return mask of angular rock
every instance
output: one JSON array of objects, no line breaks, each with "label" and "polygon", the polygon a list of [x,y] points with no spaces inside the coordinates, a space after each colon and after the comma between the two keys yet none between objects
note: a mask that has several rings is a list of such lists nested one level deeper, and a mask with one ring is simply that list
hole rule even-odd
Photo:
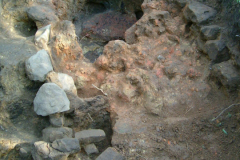
[{"label": "angular rock", "polygon": [[67,111],[70,109],[70,103],[65,92],[57,85],[53,83],[46,83],[44,84],[43,84],[37,93],[37,94],[34,100],[34,110],[38,115],[45,116],[56,113]]},{"label": "angular rock", "polygon": [[201,39],[199,35],[197,39],[196,38],[197,48],[198,50],[203,52],[206,53],[205,43],[206,43],[203,39],[202,41],[202,37]]},{"label": "angular rock", "polygon": [[125,39],[128,44],[132,44],[136,42],[137,40],[137,36],[136,38],[135,31],[137,30],[137,26],[135,23],[133,26],[126,30],[125,35],[124,34]]},{"label": "angular rock", "polygon": [[225,61],[227,62],[218,63],[220,64],[215,64],[212,69],[211,76],[216,78],[218,82],[221,82],[221,84],[231,91],[234,91],[238,89],[240,85],[240,74],[238,70],[234,67],[230,61]]},{"label": "angular rock", "polygon": [[87,78],[83,76],[77,76],[76,84],[76,88],[79,89],[83,89],[87,84],[87,82],[91,81]]},{"label": "angular rock", "polygon": [[126,14],[122,14],[117,12],[107,11],[109,12],[105,12],[98,14],[97,14],[83,24],[82,32],[82,36],[84,36],[89,33],[91,33],[90,36],[90,37],[100,39],[106,41],[108,41],[116,39],[123,39],[125,31],[134,24],[137,20],[135,16],[129,16]]},{"label": "angular rock", "polygon": [[99,153],[98,149],[97,148],[94,144],[89,144],[85,146],[84,145],[84,149],[88,156],[89,155]]},{"label": "angular rock", "polygon": [[27,14],[29,18],[36,22],[37,27],[40,28],[45,25],[47,25],[54,22],[58,21],[58,17],[55,14],[54,10],[53,10],[49,7],[48,7],[41,5],[36,5],[38,6],[34,6],[30,7],[27,11]]},{"label": "angular rock", "polygon": [[184,6],[185,8],[186,4],[190,1],[188,0],[175,0],[173,1],[179,5],[179,6],[183,8]]},{"label": "angular rock", "polygon": [[42,141],[38,141],[40,142],[35,142],[34,144],[34,148],[32,152],[32,156],[34,160],[43,160],[47,159],[56,160],[67,160],[67,159],[69,155],[69,153],[66,153],[60,152],[57,150],[53,149],[49,143]]},{"label": "angular rock", "polygon": [[46,76],[49,72],[53,70],[53,67],[49,56],[46,50],[41,50],[36,53],[36,54],[32,56],[28,59],[26,60],[25,64],[26,72],[30,80],[38,81],[43,82],[46,80]]},{"label": "angular rock", "polygon": [[88,113],[94,110],[100,110],[106,107],[104,106],[108,104],[108,99],[104,96],[100,96],[100,95],[95,97],[89,98],[84,99],[80,98],[76,95],[71,92],[66,92],[67,95],[70,102],[70,109],[67,113],[78,110],[82,112],[84,112]]},{"label": "angular rock", "polygon": [[157,115],[161,115],[163,106],[164,106],[164,102],[162,97],[161,96],[157,96],[157,97],[152,95],[152,94],[149,93],[151,92],[145,92],[144,94],[145,100],[144,105],[148,113],[154,114]]},{"label": "angular rock", "polygon": [[42,48],[48,48],[46,47],[48,43],[50,38],[51,26],[52,25],[48,25],[44,27],[39,29],[38,31],[37,29],[37,33],[36,31],[34,42],[35,40],[35,45],[36,45]]},{"label": "angular rock", "polygon": [[22,158],[26,158],[26,159],[30,157],[31,155],[31,150],[32,149],[23,147],[19,149],[19,154]]},{"label": "angular rock", "polygon": [[53,71],[53,72],[48,73],[47,78],[46,77],[48,83],[49,82],[57,84],[60,87],[65,91],[72,92],[77,95],[77,90],[72,77],[66,74],[62,73],[57,73]]},{"label": "angular rock", "polygon": [[52,160],[68,160],[69,153],[66,153],[60,152],[57,150],[51,148],[51,151],[49,155],[49,159]]},{"label": "angular rock", "polygon": [[206,51],[209,56],[209,57],[214,63],[218,63],[229,60],[230,59],[230,55],[229,50],[225,44],[225,42],[221,40],[210,40],[205,43],[205,47]]},{"label": "angular rock", "polygon": [[104,131],[99,129],[92,129],[88,130],[85,130],[75,133],[75,138],[77,138],[80,142],[81,143],[88,144],[102,141],[103,140],[106,138],[106,135]]},{"label": "angular rock", "polygon": [[205,26],[201,28],[201,36],[203,40],[213,40],[217,39],[220,33],[221,29],[222,28],[216,25],[212,25],[210,26]]},{"label": "angular rock", "polygon": [[72,138],[73,136],[73,132],[71,128],[64,127],[60,128],[54,128],[48,127],[50,128],[46,128],[42,130],[43,138],[44,141],[48,142],[52,142],[58,139],[68,138]]},{"label": "angular rock", "polygon": [[52,144],[52,148],[53,148],[61,152],[72,153],[70,154],[75,153],[76,153],[80,151],[81,147],[80,148],[79,140],[75,138],[62,138],[64,139],[59,139],[55,140]]},{"label": "angular rock", "polygon": [[125,160],[125,157],[124,157],[119,153],[116,151],[117,150],[111,147],[110,147],[108,148],[100,155],[95,159],[98,160]]},{"label": "angular rock", "polygon": [[66,113],[70,112],[74,111],[74,110],[79,108],[82,107],[87,108],[87,103],[81,98],[80,98],[76,95],[71,92],[66,92],[68,98],[70,102],[70,110]]},{"label": "angular rock", "polygon": [[49,143],[43,141],[39,141],[34,143],[34,148],[32,152],[33,159],[36,160],[42,160],[48,158],[48,157],[50,153],[50,148],[51,148]]},{"label": "angular rock", "polygon": [[49,119],[51,124],[54,126],[58,127],[62,127],[64,124],[64,115],[61,113],[57,113],[55,114],[49,115]]},{"label": "angular rock", "polygon": [[207,22],[216,15],[217,11],[210,7],[195,1],[191,2],[185,7],[185,8],[183,12],[185,18],[189,21],[191,21],[198,24],[202,24]]}]

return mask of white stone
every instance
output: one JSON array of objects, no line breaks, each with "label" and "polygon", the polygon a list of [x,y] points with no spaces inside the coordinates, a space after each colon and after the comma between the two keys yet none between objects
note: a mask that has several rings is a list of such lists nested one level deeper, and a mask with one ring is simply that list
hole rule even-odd
[{"label": "white stone", "polygon": [[49,72],[53,70],[53,67],[49,56],[46,50],[41,50],[36,53],[36,54],[32,56],[28,59],[26,60],[25,65],[26,71],[29,78],[31,80],[43,82],[46,80],[46,76]]},{"label": "white stone", "polygon": [[47,116],[51,114],[67,111],[70,109],[70,102],[67,97],[66,93],[57,85],[53,83],[46,83],[42,85],[42,86],[39,90],[34,100],[34,110],[38,115]]},{"label": "white stone", "polygon": [[48,43],[50,38],[51,28],[51,24],[46,26],[41,28],[36,32],[34,42],[35,40],[35,45],[40,46],[38,47],[44,48],[45,45],[46,47]]},{"label": "white stone", "polygon": [[77,95],[77,90],[72,77],[66,74],[62,73],[50,72],[47,76],[47,82],[51,82],[56,84],[60,87],[65,91],[75,93],[73,94]]}]

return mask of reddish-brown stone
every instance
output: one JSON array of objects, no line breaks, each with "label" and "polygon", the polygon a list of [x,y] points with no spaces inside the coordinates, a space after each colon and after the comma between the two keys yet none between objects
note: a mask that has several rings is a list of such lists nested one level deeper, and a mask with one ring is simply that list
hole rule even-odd
[{"label": "reddish-brown stone", "polygon": [[83,25],[83,29],[82,36],[85,36],[90,35],[87,37],[94,38],[95,38],[107,41],[118,39],[123,39],[125,31],[129,28],[137,21],[135,16],[131,16],[127,14],[123,14],[116,12],[104,12],[106,13],[101,13],[94,16],[86,22]]}]

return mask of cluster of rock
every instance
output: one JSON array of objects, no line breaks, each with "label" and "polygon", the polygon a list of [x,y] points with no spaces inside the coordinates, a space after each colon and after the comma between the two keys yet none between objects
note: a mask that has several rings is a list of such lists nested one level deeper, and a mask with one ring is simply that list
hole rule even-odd
[{"label": "cluster of rock", "polygon": [[[69,156],[80,152],[82,145],[87,155],[98,154],[99,152],[95,144],[102,141],[107,137],[104,131],[99,129],[95,129],[83,130],[79,132],[74,133],[73,129],[64,126],[64,112],[69,111],[71,107],[70,106],[70,100],[65,92],[70,93],[77,96],[77,91],[72,77],[66,74],[54,72],[50,57],[46,50],[41,50],[26,60],[25,65],[27,74],[29,78],[34,81],[45,82],[40,88],[35,97],[34,102],[34,110],[38,115],[45,116],[49,116],[50,122],[52,127],[45,128],[42,132],[43,137],[43,141],[38,141],[34,143],[34,147],[31,153],[34,160],[52,159],[53,160],[67,160]],[[117,159],[121,160],[125,158],[120,154],[113,148],[109,148],[96,159],[100,160]]]},{"label": "cluster of rock", "polygon": [[[217,11],[210,7],[198,2],[193,1],[187,4],[183,12],[185,19],[194,24],[198,26],[201,29],[197,31],[201,33],[199,34],[197,40],[198,49],[208,55],[212,62],[210,68],[212,70],[210,76],[218,82],[219,82],[229,90],[227,91],[236,91],[240,84],[240,76],[234,64],[239,64],[236,56],[235,60],[231,60],[231,51],[224,40],[222,33],[222,27],[215,25],[209,25],[209,22],[217,15]],[[191,31],[194,31],[193,27]]]}]

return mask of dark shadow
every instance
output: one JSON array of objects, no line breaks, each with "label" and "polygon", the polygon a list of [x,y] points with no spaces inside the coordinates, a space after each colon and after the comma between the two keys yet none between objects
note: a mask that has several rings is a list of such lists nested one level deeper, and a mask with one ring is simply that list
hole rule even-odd
[{"label": "dark shadow", "polygon": [[106,6],[102,3],[88,2],[87,1],[86,8],[86,12],[89,14],[96,14],[104,12],[107,10]]},{"label": "dark shadow", "polygon": [[144,14],[143,11],[139,10],[140,11],[136,11],[135,13],[137,20],[141,19],[141,18],[143,15]]},{"label": "dark shadow", "polygon": [[29,19],[28,21],[24,21],[20,22],[15,25],[15,29],[18,33],[19,31],[19,34],[25,37],[29,37],[35,35],[35,33],[36,33],[38,29],[35,22],[34,21]]},{"label": "dark shadow", "polygon": [[185,34],[189,33],[190,31],[190,29],[193,23],[192,22],[188,22],[186,26],[185,27]]}]

